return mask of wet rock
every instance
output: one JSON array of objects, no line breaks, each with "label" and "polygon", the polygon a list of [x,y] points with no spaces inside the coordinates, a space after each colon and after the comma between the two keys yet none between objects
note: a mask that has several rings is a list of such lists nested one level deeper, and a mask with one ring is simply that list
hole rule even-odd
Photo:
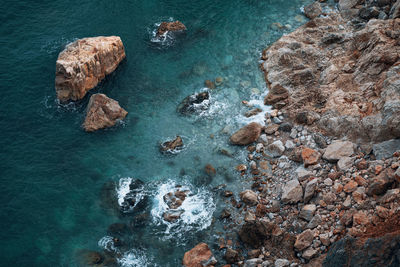
[{"label": "wet rock", "polygon": [[83,98],[89,90],[93,88],[109,74],[113,72],[124,58],[126,57],[124,47],[120,37],[113,36],[107,37],[96,37],[80,39],[68,45],[59,55],[56,64],[56,69],[55,88],[57,93],[57,97],[60,101],[65,102],[71,100],[75,101]]},{"label": "wet rock", "polygon": [[227,209],[224,209],[221,214],[220,217],[222,219],[226,219],[230,217],[231,216],[231,212]]},{"label": "wet rock", "polygon": [[173,140],[162,143],[160,147],[160,151],[163,153],[173,153],[178,151],[182,149],[184,145],[183,146],[183,141],[181,137],[179,136],[175,136],[177,137]]},{"label": "wet rock", "polygon": [[303,197],[303,189],[298,180],[297,179],[293,179],[285,184],[282,189],[282,196],[281,198],[283,203],[288,204],[294,204],[301,201]]},{"label": "wet rock", "polygon": [[216,175],[216,171],[214,167],[210,164],[207,164],[204,169],[207,175],[211,176],[212,177]]},{"label": "wet rock", "polygon": [[125,196],[122,203],[121,202],[120,210],[124,213],[129,213],[136,212],[144,210],[147,206],[148,202],[148,196],[145,195],[144,190],[144,184],[141,180],[137,179],[133,179],[129,185],[129,191]]},{"label": "wet rock", "polygon": [[168,222],[173,222],[177,221],[184,212],[185,211],[177,210],[169,210],[163,213],[163,219]]},{"label": "wet rock", "polygon": [[262,113],[262,109],[258,108],[254,108],[256,109],[253,109],[245,113],[245,117],[251,117],[256,115],[260,113],[261,111]]},{"label": "wet rock", "polygon": [[92,132],[97,130],[114,126],[117,122],[124,119],[128,113],[127,111],[120,107],[119,103],[103,94],[93,94],[90,98],[87,108],[85,120],[83,124],[83,128],[88,132]]},{"label": "wet rock", "polygon": [[323,267],[350,266],[400,266],[400,260],[399,256],[400,246],[400,234],[398,233],[392,233],[381,236],[368,238],[354,238],[348,236],[334,243],[329,250],[327,255],[323,263]]},{"label": "wet rock", "polygon": [[186,31],[186,27],[182,22],[178,21],[173,21],[175,22],[162,22],[158,28],[157,31],[157,36],[159,37],[169,32],[173,32],[173,33]]},{"label": "wet rock", "polygon": [[327,147],[325,153],[324,152],[323,158],[331,162],[337,162],[340,158],[344,157],[348,157],[354,154],[354,145],[352,142],[348,141],[335,141]]},{"label": "wet rock", "polygon": [[311,4],[304,7],[304,13],[306,17],[310,19],[314,19],[314,18],[319,16],[322,12],[322,8],[319,2],[315,1],[315,2]]},{"label": "wet rock", "polygon": [[207,244],[203,243],[200,243],[197,245],[192,249],[184,254],[183,261],[183,265],[186,267],[204,267],[211,266],[215,265],[217,261],[215,259],[212,253]]},{"label": "wet rock", "polygon": [[178,190],[174,192],[175,193],[170,192],[163,196],[163,199],[170,209],[176,209],[180,207],[185,199],[186,199],[187,195],[188,192],[184,191],[180,191]]},{"label": "wet rock", "polygon": [[305,167],[309,167],[308,166],[317,164],[321,156],[321,154],[317,151],[306,147],[302,149],[302,157],[304,164]]},{"label": "wet rock", "polygon": [[257,195],[254,191],[250,190],[246,190],[242,192],[241,191],[240,196],[241,200],[248,205],[253,206],[257,205],[258,201],[258,199]]},{"label": "wet rock", "polygon": [[276,141],[266,147],[267,150],[269,155],[273,157],[278,157],[282,155],[283,155],[284,151],[285,151],[285,147],[280,139]]},{"label": "wet rock", "polygon": [[235,263],[239,261],[239,255],[238,251],[235,250],[230,248],[227,248],[226,252],[225,253],[225,258],[228,264],[229,263]]},{"label": "wet rock", "polygon": [[210,97],[208,92],[204,91],[187,97],[180,103],[177,109],[178,112],[184,115],[189,115],[194,113],[200,110],[204,110],[208,108],[209,100]]},{"label": "wet rock", "polygon": [[261,133],[262,127],[261,125],[255,122],[253,122],[249,124],[240,129],[231,136],[230,139],[231,143],[237,145],[246,145],[250,144],[254,142],[259,138]]},{"label": "wet rock", "polygon": [[397,151],[400,151],[400,139],[394,139],[386,141],[373,145],[373,152],[375,156],[378,160],[380,160],[392,157],[393,153]]},{"label": "wet rock", "polygon": [[294,245],[294,246],[297,250],[301,251],[305,249],[311,245],[313,240],[314,240],[314,233],[312,230],[308,229],[296,236],[296,241]]}]

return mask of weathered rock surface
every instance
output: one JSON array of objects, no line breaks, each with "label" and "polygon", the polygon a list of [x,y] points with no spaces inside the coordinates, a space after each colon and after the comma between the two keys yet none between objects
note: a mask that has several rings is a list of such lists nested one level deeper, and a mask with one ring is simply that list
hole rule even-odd
[{"label": "weathered rock surface", "polygon": [[343,157],[347,157],[351,156],[354,152],[354,145],[352,142],[346,141],[336,141],[331,144],[327,147],[323,157],[325,159],[332,162],[336,162],[337,161]]},{"label": "weathered rock surface", "polygon": [[400,232],[395,233],[391,233],[380,237],[362,238],[345,237],[332,245],[323,263],[323,267],[350,266],[392,266],[390,267],[400,266]]},{"label": "weathered rock surface", "polygon": [[281,198],[283,203],[288,203],[293,204],[298,202],[302,200],[303,196],[303,191],[302,187],[297,179],[293,179],[285,184],[282,190],[283,190],[282,194],[282,198]]},{"label": "weathered rock surface", "polygon": [[178,112],[185,115],[189,115],[198,111],[204,110],[208,108],[209,102],[209,93],[206,91],[188,96],[180,103],[177,109]]},{"label": "weathered rock surface", "polygon": [[197,245],[192,249],[184,254],[183,263],[184,267],[202,267],[213,266],[217,263],[212,253],[207,244],[203,243],[201,243]]},{"label": "weathered rock surface", "polygon": [[262,130],[262,126],[255,122],[253,122],[249,124],[240,129],[236,132],[230,137],[230,140],[232,144],[241,145],[247,145],[254,142],[258,139],[260,135]]},{"label": "weathered rock surface", "polygon": [[311,4],[304,7],[304,13],[307,18],[312,19],[313,19],[318,16],[322,13],[322,9],[321,4],[317,1],[315,1],[315,2]]},{"label": "weathered rock surface", "polygon": [[257,205],[258,202],[257,195],[254,191],[250,190],[246,190],[242,192],[241,191],[240,196],[241,200],[247,204],[251,206],[253,206]]},{"label": "weathered rock surface", "polygon": [[119,103],[103,94],[93,94],[90,99],[87,108],[87,112],[85,120],[83,124],[83,128],[88,132],[92,132],[100,129],[114,126],[118,120],[123,120],[129,112],[120,107]]},{"label": "weathered rock surface", "polygon": [[181,137],[179,136],[177,136],[174,140],[168,141],[165,142],[160,145],[160,151],[163,153],[173,153],[178,151],[183,148],[183,142]]},{"label": "weathered rock surface", "polygon": [[75,101],[83,98],[89,90],[93,88],[109,74],[113,72],[124,58],[126,57],[124,47],[120,37],[114,36],[108,37],[96,37],[80,39],[68,45],[59,55],[56,64],[56,70],[55,87],[58,99],[63,102],[71,100]]},{"label": "weathered rock surface", "polygon": [[[337,13],[331,13],[327,16],[315,18],[295,31],[282,37],[265,51],[262,57],[264,61],[261,66],[265,74],[265,79],[268,85],[286,89],[289,97],[283,101],[287,104],[281,109],[293,120],[301,121],[312,126],[318,130],[339,137],[347,137],[352,140],[381,141],[400,137],[400,89],[400,44],[399,40],[400,19],[376,20],[371,20],[358,32]],[[350,10],[357,5],[359,1],[347,1],[341,0],[338,7],[343,10]]]},{"label": "weathered rock surface", "polygon": [[186,31],[186,27],[182,22],[178,21],[173,21],[175,22],[162,22],[158,28],[157,31],[157,35],[158,37],[163,35],[169,32],[181,32]]},{"label": "weathered rock surface", "polygon": [[400,139],[394,139],[386,141],[373,145],[373,152],[377,159],[379,159],[379,160],[387,158],[392,157],[393,153],[397,151],[400,151]]}]

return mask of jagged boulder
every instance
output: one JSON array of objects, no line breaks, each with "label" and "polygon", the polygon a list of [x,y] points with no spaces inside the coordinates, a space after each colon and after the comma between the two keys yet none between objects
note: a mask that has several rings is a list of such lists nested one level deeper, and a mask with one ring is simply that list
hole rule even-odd
[{"label": "jagged boulder", "polygon": [[186,27],[182,22],[178,21],[173,21],[175,22],[162,22],[158,28],[157,31],[157,36],[159,37],[169,32],[179,32],[186,31]]},{"label": "jagged boulder", "polygon": [[260,135],[262,130],[262,126],[255,122],[253,122],[243,127],[233,134],[230,138],[231,143],[237,145],[247,145],[254,142],[258,139]]},{"label": "jagged boulder", "polygon": [[88,132],[92,132],[100,129],[114,126],[118,121],[124,119],[128,113],[127,111],[120,107],[119,103],[103,94],[95,94],[90,97],[89,103],[87,107],[87,112],[85,120],[83,124],[83,128]]},{"label": "jagged boulder", "polygon": [[56,71],[55,86],[57,97],[62,103],[70,100],[74,101],[82,99],[90,89],[94,88],[100,81],[104,79],[106,75],[112,73],[126,56],[124,47],[120,37],[116,36],[84,38],[67,45],[65,49],[60,53],[56,62]]}]

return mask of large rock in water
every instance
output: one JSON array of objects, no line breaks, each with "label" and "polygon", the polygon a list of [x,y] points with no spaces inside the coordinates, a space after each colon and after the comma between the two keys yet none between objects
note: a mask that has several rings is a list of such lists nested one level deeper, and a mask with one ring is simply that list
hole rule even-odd
[{"label": "large rock in water", "polygon": [[162,22],[157,30],[157,36],[159,37],[169,32],[182,32],[186,30],[186,26],[181,22],[179,21],[175,21],[173,22]]},{"label": "large rock in water", "polygon": [[183,263],[184,267],[204,267],[211,266],[215,265],[217,261],[214,258],[212,253],[207,244],[203,243],[201,243],[197,245],[192,249],[184,254]]},{"label": "large rock in water", "polygon": [[[290,119],[295,120],[299,113],[313,114],[313,121],[304,122],[321,131],[337,137],[347,137],[353,141],[371,141],[378,142],[400,137],[400,76],[400,34],[400,19],[376,20],[369,20],[362,29],[356,29],[337,13],[331,13],[326,16],[316,17],[290,34],[285,35],[263,52],[261,68],[264,72],[266,83],[287,90],[288,99],[281,100],[287,94],[280,94],[270,95],[269,100],[284,101],[285,106],[280,108],[289,115]],[[342,9],[351,9],[362,1],[354,0],[340,0],[339,5]]]},{"label": "large rock in water", "polygon": [[103,94],[95,94],[90,97],[89,103],[87,107],[87,112],[85,120],[83,124],[84,131],[90,132],[109,127],[114,126],[118,120],[124,119],[128,113],[127,111],[120,107],[119,103]]},{"label": "large rock in water", "polygon": [[124,47],[120,37],[114,36],[108,37],[96,37],[80,39],[68,45],[59,55],[56,64],[56,73],[55,86],[58,99],[63,102],[71,100],[75,101],[83,98],[89,90],[95,87],[107,75],[113,72],[122,60],[126,57]]},{"label": "large rock in water", "polygon": [[247,145],[254,142],[258,139],[260,135],[262,130],[262,126],[255,122],[253,122],[249,124],[240,129],[231,136],[230,139],[231,143],[238,145]]}]

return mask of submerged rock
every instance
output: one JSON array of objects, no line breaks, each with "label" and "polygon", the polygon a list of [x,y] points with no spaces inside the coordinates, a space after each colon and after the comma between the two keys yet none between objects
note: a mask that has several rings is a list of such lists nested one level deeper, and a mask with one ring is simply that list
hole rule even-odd
[{"label": "submerged rock", "polygon": [[129,192],[124,195],[122,201],[120,204],[120,208],[123,213],[129,213],[143,210],[147,207],[148,197],[145,193],[144,190],[144,182],[138,179],[132,179],[132,180],[129,185]]},{"label": "submerged rock", "polygon": [[210,97],[208,92],[204,91],[187,97],[181,102],[177,109],[178,112],[185,115],[189,115],[196,112],[197,111],[203,110],[208,108],[209,100]]},{"label": "submerged rock", "polygon": [[160,149],[161,152],[164,153],[173,153],[178,151],[183,148],[183,142],[181,137],[179,136],[177,136],[174,140],[168,141],[165,142],[161,144]]},{"label": "submerged rock", "polygon": [[262,130],[262,126],[255,122],[253,122],[249,124],[240,129],[231,136],[230,139],[231,143],[237,145],[247,145],[254,142],[258,139],[260,135]]},{"label": "submerged rock", "polygon": [[118,121],[124,119],[128,113],[127,111],[120,107],[119,103],[103,94],[93,94],[90,99],[87,108],[86,116],[85,120],[83,124],[83,128],[88,132],[92,132],[100,129],[114,126]]},{"label": "submerged rock", "polygon": [[55,87],[58,99],[63,102],[71,100],[75,101],[83,98],[89,90],[93,88],[107,75],[113,72],[122,60],[126,57],[124,47],[120,37],[114,36],[108,37],[96,37],[80,39],[68,45],[59,55],[56,64],[56,70]]},{"label": "submerged rock", "polygon": [[211,251],[206,243],[201,243],[197,245],[192,249],[184,254],[183,261],[183,265],[186,267],[206,267],[215,265],[217,262],[214,257]]},{"label": "submerged rock", "polygon": [[175,22],[162,22],[158,28],[157,31],[157,37],[160,37],[170,32],[174,32],[173,33],[186,31],[187,28],[186,27],[182,22],[178,21],[173,21]]}]

